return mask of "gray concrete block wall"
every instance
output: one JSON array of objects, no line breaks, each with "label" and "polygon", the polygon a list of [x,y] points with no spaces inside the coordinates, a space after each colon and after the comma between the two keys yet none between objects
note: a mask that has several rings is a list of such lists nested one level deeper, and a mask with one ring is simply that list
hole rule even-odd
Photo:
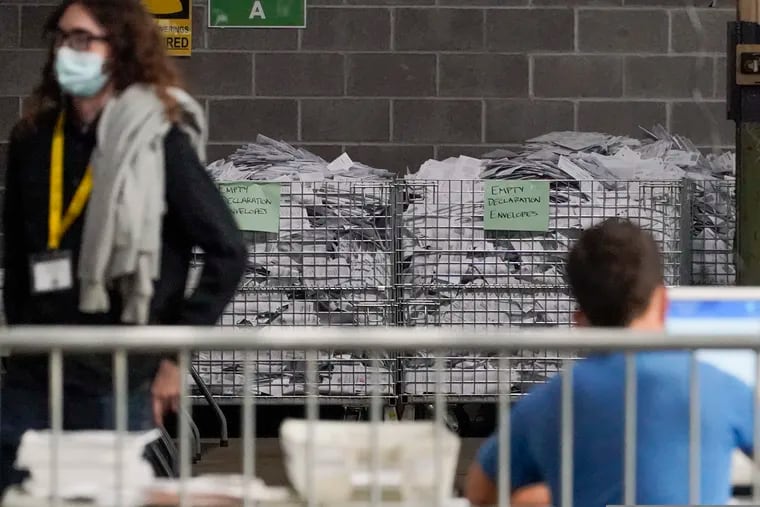
[{"label": "gray concrete block wall", "polygon": [[[532,136],[555,129],[584,129],[636,135],[638,126],[659,123],[691,137],[702,147],[727,147],[733,143],[732,124],[725,120],[725,23],[734,18],[733,2],[702,0],[310,0],[307,30],[265,30],[211,29],[206,27],[206,0],[195,0],[194,56],[180,61],[190,88],[207,106],[210,125],[210,157],[222,156],[261,133],[299,144],[330,158],[345,150],[358,160],[399,171],[415,167],[427,158],[482,153],[495,147],[512,145]],[[4,155],[7,132],[20,111],[22,101],[37,79],[44,55],[39,26],[55,2],[48,0],[0,0],[0,158]]]}]

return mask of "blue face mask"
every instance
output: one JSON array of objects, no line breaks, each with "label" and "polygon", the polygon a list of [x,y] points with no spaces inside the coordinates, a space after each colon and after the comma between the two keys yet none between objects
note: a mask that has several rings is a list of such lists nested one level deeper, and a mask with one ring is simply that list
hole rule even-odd
[{"label": "blue face mask", "polygon": [[85,51],[76,51],[68,47],[64,46],[58,49],[55,59],[55,72],[57,80],[62,90],[66,93],[76,97],[92,97],[99,93],[108,81],[108,77],[104,71],[105,60],[103,56]]}]

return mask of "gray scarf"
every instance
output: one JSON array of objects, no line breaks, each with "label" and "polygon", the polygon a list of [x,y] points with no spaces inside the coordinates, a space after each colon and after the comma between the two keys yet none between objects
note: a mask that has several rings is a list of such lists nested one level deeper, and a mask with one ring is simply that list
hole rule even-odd
[{"label": "gray scarf", "polygon": [[[124,303],[122,317],[123,323],[148,324],[154,282],[160,275],[162,220],[166,209],[165,196],[164,138],[172,126],[165,114],[165,107],[151,86],[133,85],[107,103],[98,125],[96,146],[91,159],[94,180],[93,189],[85,216],[84,231],[78,274],[81,283],[80,296],[80,311],[87,313],[105,313],[110,307],[108,288],[115,287],[120,291]],[[206,126],[203,109],[185,92],[178,89],[169,89],[182,109],[186,120],[179,126],[187,133],[201,160],[205,163]]]}]

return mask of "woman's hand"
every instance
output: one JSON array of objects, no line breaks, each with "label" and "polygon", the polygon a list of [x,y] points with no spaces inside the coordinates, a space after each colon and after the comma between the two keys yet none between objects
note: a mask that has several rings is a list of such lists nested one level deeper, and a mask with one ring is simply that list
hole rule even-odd
[{"label": "woman's hand", "polygon": [[161,363],[151,388],[154,421],[156,425],[163,426],[163,419],[164,415],[170,412],[177,412],[179,408],[180,387],[181,377],[178,365],[172,361],[164,359]]}]

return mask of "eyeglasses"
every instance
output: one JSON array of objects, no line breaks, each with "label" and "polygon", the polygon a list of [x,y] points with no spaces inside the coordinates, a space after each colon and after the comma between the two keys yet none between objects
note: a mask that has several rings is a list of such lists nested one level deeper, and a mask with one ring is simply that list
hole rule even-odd
[{"label": "eyeglasses", "polygon": [[105,36],[98,36],[84,30],[76,29],[68,32],[58,28],[52,34],[55,47],[67,46],[74,50],[81,51],[89,50],[91,46],[94,42],[107,42],[108,38]]}]

